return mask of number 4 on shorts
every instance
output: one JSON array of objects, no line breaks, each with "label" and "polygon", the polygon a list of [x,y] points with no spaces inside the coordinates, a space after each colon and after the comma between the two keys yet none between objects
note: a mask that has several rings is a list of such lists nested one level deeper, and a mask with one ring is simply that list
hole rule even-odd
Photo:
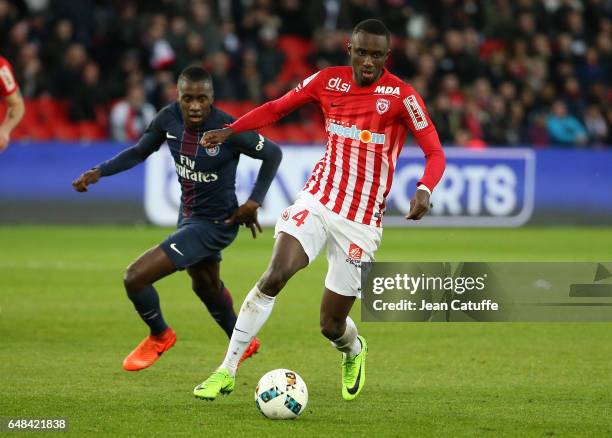
[{"label": "number 4 on shorts", "polygon": [[296,221],[296,227],[300,227],[304,222],[309,214],[309,210],[305,209],[301,211],[292,216],[292,219]]}]

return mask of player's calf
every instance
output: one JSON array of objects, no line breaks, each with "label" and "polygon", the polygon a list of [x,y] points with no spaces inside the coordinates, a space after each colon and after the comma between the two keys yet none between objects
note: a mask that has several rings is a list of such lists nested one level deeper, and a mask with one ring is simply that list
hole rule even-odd
[{"label": "player's calf", "polygon": [[200,299],[216,322],[224,331],[228,337],[231,337],[236,322],[237,316],[233,307],[233,300],[231,295],[222,282],[215,284],[202,285],[193,281],[193,290]]}]

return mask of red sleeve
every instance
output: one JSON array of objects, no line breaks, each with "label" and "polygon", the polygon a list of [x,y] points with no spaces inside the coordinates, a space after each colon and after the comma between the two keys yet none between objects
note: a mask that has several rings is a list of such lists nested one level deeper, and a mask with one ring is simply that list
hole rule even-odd
[{"label": "red sleeve", "polygon": [[401,96],[403,105],[402,112],[402,119],[410,129],[415,138],[429,134],[435,128],[424,103],[420,95],[409,85],[405,85],[402,89],[402,93]]},{"label": "red sleeve", "polygon": [[417,186],[423,183],[431,192],[441,179],[445,168],[445,157],[437,132],[424,103],[421,97],[415,89],[407,84],[402,87],[402,101],[403,105],[401,118],[410,129],[416,141],[424,153],[426,160],[425,170],[422,178],[417,182]]},{"label": "red sleeve", "polygon": [[11,67],[7,60],[1,57],[0,58],[0,96],[5,97],[10,95],[17,90],[17,84]]},{"label": "red sleeve", "polygon": [[290,91],[278,99],[266,103],[250,111],[229,125],[235,134],[246,131],[255,130],[273,123],[286,115],[298,107],[307,103],[318,99],[318,93],[322,72],[318,72],[303,80],[295,89]]},{"label": "red sleeve", "polygon": [[421,179],[417,182],[417,186],[421,184],[425,185],[431,192],[441,179],[443,175],[445,167],[445,156],[436,130],[433,128],[426,134],[415,139],[425,155],[426,163],[424,173]]}]

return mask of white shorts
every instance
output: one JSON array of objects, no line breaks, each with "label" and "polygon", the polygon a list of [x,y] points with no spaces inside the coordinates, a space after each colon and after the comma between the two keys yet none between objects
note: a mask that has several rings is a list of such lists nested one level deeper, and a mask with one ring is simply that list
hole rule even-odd
[{"label": "white shorts", "polygon": [[325,281],[325,287],[338,294],[348,296],[361,297],[361,262],[374,261],[374,254],[380,245],[383,229],[349,220],[333,212],[323,205],[309,193],[300,192],[294,204],[283,211],[277,222],[275,229],[275,239],[281,231],[296,238],[301,244],[311,263],[315,260],[322,248],[327,245],[328,270]]}]

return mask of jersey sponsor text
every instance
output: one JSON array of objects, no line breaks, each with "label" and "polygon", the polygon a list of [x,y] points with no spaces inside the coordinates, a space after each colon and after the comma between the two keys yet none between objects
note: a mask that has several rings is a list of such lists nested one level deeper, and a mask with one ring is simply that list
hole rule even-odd
[{"label": "jersey sponsor text", "polygon": [[339,125],[335,123],[330,123],[328,128],[329,132],[349,139],[358,140],[364,143],[385,144],[385,134],[378,133],[367,130],[361,130],[355,125],[348,127]]}]

